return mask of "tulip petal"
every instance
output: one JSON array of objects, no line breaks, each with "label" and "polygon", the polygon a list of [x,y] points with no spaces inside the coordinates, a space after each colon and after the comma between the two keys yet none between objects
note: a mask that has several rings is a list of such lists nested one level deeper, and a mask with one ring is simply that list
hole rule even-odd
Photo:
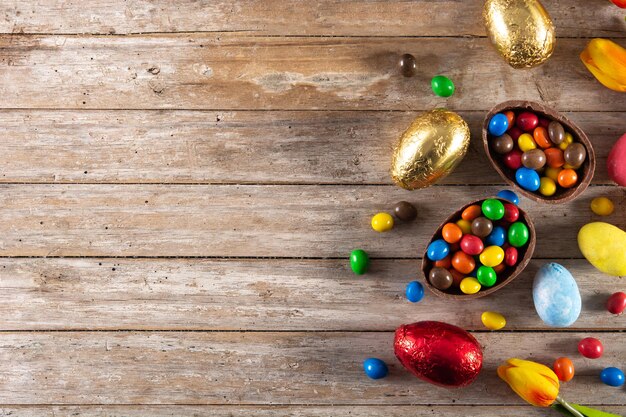
[{"label": "tulip petal", "polygon": [[548,407],[555,401],[559,391],[559,386],[558,379],[552,370],[545,366],[534,362],[514,358],[507,361],[507,365],[500,366],[497,370],[498,376],[506,382],[521,397],[526,401],[535,406]]},{"label": "tulip petal", "polygon": [[608,88],[617,91],[626,92],[626,50],[617,44],[609,40],[597,38],[590,41],[585,49],[580,55],[581,60],[598,81]]}]

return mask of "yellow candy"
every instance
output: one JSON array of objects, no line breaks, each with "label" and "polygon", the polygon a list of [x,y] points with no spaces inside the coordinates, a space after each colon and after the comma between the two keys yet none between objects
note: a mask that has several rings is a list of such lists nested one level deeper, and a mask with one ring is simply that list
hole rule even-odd
[{"label": "yellow candy", "polygon": [[494,267],[500,264],[504,259],[504,250],[499,246],[490,246],[484,249],[482,253],[480,254],[479,259],[482,264],[489,267]]},{"label": "yellow candy", "polygon": [[471,224],[469,221],[462,219],[461,219],[456,222],[456,223],[461,229],[463,233],[463,234],[467,234],[471,233]]},{"label": "yellow candy", "polygon": [[506,323],[505,317],[499,313],[488,311],[484,311],[481,316],[481,321],[485,327],[491,330],[499,330],[505,327]]},{"label": "yellow candy", "polygon": [[533,136],[527,133],[524,133],[519,136],[518,141],[518,145],[521,151],[524,152],[537,148],[537,146],[534,140]]},{"label": "yellow candy", "polygon": [[552,178],[546,177],[542,177],[540,180],[540,186],[539,191],[542,195],[547,196],[551,196],[555,194],[557,188],[556,183]]},{"label": "yellow candy", "polygon": [[544,173],[545,176],[551,179],[556,182],[557,180],[558,182],[558,176],[560,172],[563,169],[559,168],[546,167]]},{"label": "yellow candy", "polygon": [[591,202],[591,210],[597,215],[604,216],[608,216],[612,214],[614,210],[614,206],[613,202],[609,199],[605,197],[596,197]]},{"label": "yellow candy", "polygon": [[372,217],[371,225],[374,230],[378,232],[386,232],[392,229],[394,225],[394,221],[392,216],[387,213],[381,212]]},{"label": "yellow candy", "polygon": [[461,291],[466,294],[474,294],[480,291],[481,287],[481,285],[476,278],[472,277],[466,277],[461,281],[460,286]]},{"label": "yellow candy", "polygon": [[570,132],[566,132],[565,135],[563,142],[561,142],[558,146],[560,149],[564,151],[572,142],[573,144],[573,137]]}]

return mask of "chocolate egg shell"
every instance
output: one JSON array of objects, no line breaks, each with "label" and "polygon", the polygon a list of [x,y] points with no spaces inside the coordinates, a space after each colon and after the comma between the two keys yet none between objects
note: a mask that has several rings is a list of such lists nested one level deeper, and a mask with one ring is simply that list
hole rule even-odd
[{"label": "chocolate egg shell", "polygon": [[[514,268],[510,268],[505,272],[498,275],[498,281],[491,287],[482,289],[478,292],[474,294],[465,294],[461,292],[459,288],[454,286],[444,291],[437,288],[430,283],[428,279],[430,272],[434,268],[434,263],[428,258],[425,250],[422,256],[422,262],[421,267],[423,275],[425,279],[425,285],[436,295],[443,298],[458,300],[468,300],[486,296],[502,288],[516,278],[524,269],[530,261],[536,244],[536,235],[534,225],[530,217],[523,209],[513,205],[507,200],[497,197],[490,197],[497,200],[506,205],[510,205],[514,207],[519,214],[517,221],[521,221],[527,225],[529,233],[529,239],[527,245],[517,249],[517,259]],[[431,238],[431,242],[441,238],[443,227],[449,223],[454,223],[461,218],[461,214],[464,210],[473,205],[481,206],[485,198],[466,204],[454,212],[442,222]]]},{"label": "chocolate egg shell", "polygon": [[552,55],[556,42],[555,29],[551,18],[539,0],[485,0],[483,12],[483,20],[492,44],[509,65],[515,68],[527,68],[536,66],[542,63]]},{"label": "chocolate egg shell", "polygon": [[[593,147],[585,133],[573,122],[555,110],[539,103],[528,101],[508,101],[497,105],[488,112],[483,123],[483,144],[485,152],[493,167],[500,175],[516,192],[534,201],[552,204],[558,204],[573,200],[585,190],[592,180],[596,162]],[[491,146],[492,137],[488,133],[488,124],[494,114],[505,112],[510,110],[518,112],[529,111],[534,112],[540,119],[545,119],[551,122],[555,121],[561,124],[564,130],[572,134],[575,143],[581,143],[585,148],[587,156],[581,167],[577,170],[579,182],[571,188],[558,187],[554,195],[544,196],[539,193],[525,190],[516,183],[515,176],[516,170],[508,167],[505,163],[503,156],[494,152]]]},{"label": "chocolate egg shell", "polygon": [[450,173],[461,161],[465,155],[469,146],[470,134],[468,125],[457,113],[444,109],[436,109],[417,116],[406,131],[402,134],[393,154],[391,169],[391,177],[398,186],[410,190],[428,187]]},{"label": "chocolate egg shell", "polygon": [[423,321],[407,325],[400,326],[395,332],[394,345],[394,353],[402,365],[417,377],[429,383],[450,388],[461,387],[471,384],[478,376],[482,368],[483,354],[480,345],[474,337],[463,329],[446,323],[434,321]]}]

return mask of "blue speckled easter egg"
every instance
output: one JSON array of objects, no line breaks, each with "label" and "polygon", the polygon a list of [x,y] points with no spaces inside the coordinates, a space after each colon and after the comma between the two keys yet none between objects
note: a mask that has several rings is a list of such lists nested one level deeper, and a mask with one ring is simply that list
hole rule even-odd
[{"label": "blue speckled easter egg", "polygon": [[576,321],[581,311],[581,299],[577,283],[569,271],[561,265],[556,263],[549,263],[542,266],[535,276],[533,286],[533,299],[536,311],[540,317],[547,325],[555,327],[568,327]]}]

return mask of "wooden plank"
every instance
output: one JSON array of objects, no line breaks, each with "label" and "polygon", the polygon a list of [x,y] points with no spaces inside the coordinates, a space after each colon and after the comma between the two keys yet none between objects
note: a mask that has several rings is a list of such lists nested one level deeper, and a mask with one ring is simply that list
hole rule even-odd
[{"label": "wooden plank", "polygon": [[[439,388],[418,380],[407,372],[396,362],[392,349],[393,333],[289,333],[255,332],[181,333],[175,332],[153,333],[99,332],[93,333],[4,333],[0,355],[3,366],[0,376],[0,402],[14,404],[251,404],[342,404],[421,405],[524,404],[496,374],[496,367],[511,357],[522,357],[550,363],[558,356],[566,355],[574,359],[577,376],[561,390],[562,396],[587,404],[624,405],[623,391],[605,386],[599,381],[599,373],[603,366],[620,364],[626,354],[626,346],[620,333],[593,333],[604,343],[605,351],[601,360],[583,359],[576,351],[577,341],[590,333],[479,333],[475,335],[484,348],[484,369],[473,385],[461,390]],[[368,380],[363,373],[361,361],[370,356],[379,357],[389,363],[390,377],[377,381]]]},{"label": "wooden plank", "polygon": [[[115,259],[0,259],[0,330],[223,330],[338,330],[393,331],[398,324],[415,320],[441,320],[455,323],[467,329],[484,330],[479,317],[483,311],[499,311],[507,316],[507,330],[548,329],[534,312],[531,289],[535,272],[547,260],[534,260],[520,277],[495,295],[474,301],[464,308],[451,308],[450,303],[428,292],[419,304],[410,304],[403,295],[407,282],[417,279],[423,282],[423,277],[417,276],[418,260],[375,260],[366,276],[353,275],[344,260],[275,260]],[[609,314],[604,307],[609,294],[623,289],[621,280],[605,276],[583,260],[552,260],[566,266],[576,277],[583,300],[583,313],[571,329],[624,329],[624,318]]]},{"label": "wooden plank", "polygon": [[[561,39],[554,55],[545,65],[530,72],[511,69],[484,38],[296,38],[250,37],[228,34],[185,34],[178,35],[115,37],[37,36],[0,35],[0,47],[3,51],[2,108],[159,109],[237,109],[412,110],[445,106],[459,110],[487,110],[502,101],[512,99],[542,100],[565,111],[626,111],[626,96],[602,87],[583,66],[578,56],[589,40],[584,38]],[[430,89],[431,77],[440,73],[448,75],[457,85],[457,93],[450,99],[437,98]],[[398,55],[407,52],[413,53],[419,63],[419,76],[409,79],[399,75],[397,67]]]},{"label": "wooden plank", "polygon": [[[29,111],[0,111],[0,123],[8,140],[0,141],[0,153],[3,162],[0,168],[0,182],[16,182],[199,183],[262,183],[391,184],[389,169],[393,144],[418,112],[269,112],[241,111],[233,112],[203,111]],[[609,184],[605,160],[613,144],[626,128],[626,114],[617,112],[575,112],[566,114],[588,134],[595,147],[598,168],[594,178],[594,184]],[[469,153],[461,165],[441,184],[495,184],[503,182],[486,160],[482,146],[482,120],[486,113],[471,111],[460,113],[468,121],[473,137]]]},{"label": "wooden plank", "polygon": [[[63,416],[84,417],[93,417],[97,416],[118,417],[150,416],[155,417],[189,416],[242,417],[250,416],[257,417],[274,417],[278,416],[301,417],[316,417],[357,416],[372,417],[376,416],[403,417],[414,415],[450,417],[454,416],[479,417],[492,416],[496,413],[502,417],[517,417],[521,415],[531,417],[545,417],[546,409],[528,406],[508,406],[504,407],[484,406],[422,406],[418,405],[404,406],[378,406],[374,405],[362,406],[254,406],[194,406],[190,405],[178,406],[167,405],[163,406],[146,405],[130,406],[116,406],[98,405],[96,406],[8,406],[0,407],[0,412],[7,416],[18,417],[59,417]],[[602,411],[620,414],[626,414],[626,406],[603,406]]]},{"label": "wooden plank", "polygon": [[[502,186],[444,186],[409,192],[394,186],[325,186],[131,185],[5,185],[0,185],[0,256],[194,256],[339,257],[344,258],[356,247],[362,247],[374,257],[420,257],[438,224],[450,213],[468,202],[496,194]],[[600,219],[589,210],[590,199],[599,196],[609,196],[619,208],[626,200],[626,190],[613,186],[591,186],[580,199],[553,207],[524,200],[522,205],[534,219],[538,234],[535,258],[581,258],[576,243],[577,230],[586,222]],[[409,224],[399,225],[390,233],[378,234],[370,228],[370,217],[377,212],[390,209],[400,199],[415,202],[419,213],[418,220]],[[607,220],[626,229],[626,213],[618,210]]]},{"label": "wooden plank", "polygon": [[[481,17],[482,3],[457,0],[445,0],[434,3],[427,0],[345,1],[326,0],[313,2],[303,2],[296,0],[257,0],[233,3],[225,0],[205,2],[190,0],[181,0],[174,3],[166,0],[82,0],[34,0],[27,2],[16,0],[4,0],[0,6],[0,13],[4,18],[0,23],[0,31],[6,33],[79,33],[120,34],[151,32],[233,31],[265,35],[400,36],[419,36],[484,35]],[[559,36],[592,36],[625,37],[625,27],[621,10],[611,5],[598,2],[591,5],[585,0],[574,0],[566,3],[549,2],[545,5],[555,22]]]}]

